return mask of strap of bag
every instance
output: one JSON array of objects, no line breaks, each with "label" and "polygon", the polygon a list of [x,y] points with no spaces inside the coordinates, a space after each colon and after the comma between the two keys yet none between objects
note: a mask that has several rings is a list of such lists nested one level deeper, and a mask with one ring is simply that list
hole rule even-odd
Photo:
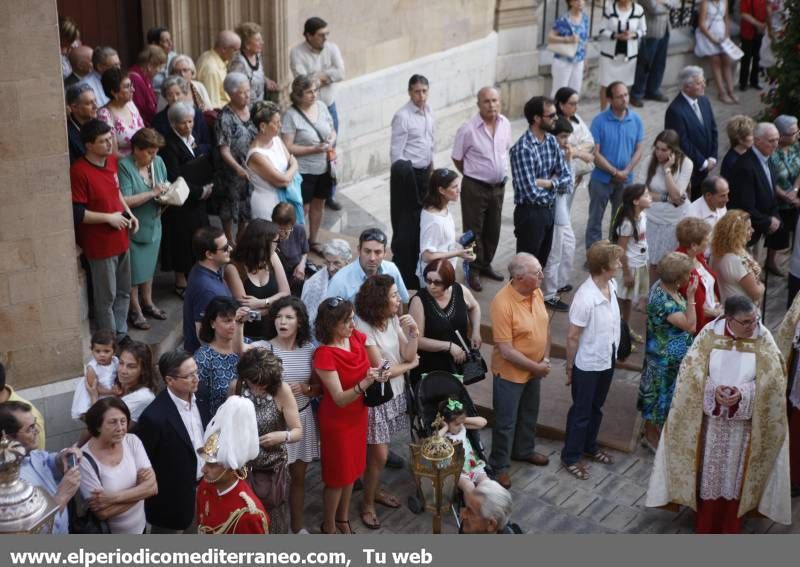
[{"label": "strap of bag", "polygon": [[93,469],[96,475],[101,486],[102,486],[102,481],[100,475],[99,468],[96,462],[88,452],[83,452],[82,457],[86,459],[89,463]]},{"label": "strap of bag", "polygon": [[308,124],[316,133],[319,138],[321,143],[326,143],[327,141],[321,134],[314,124],[304,112],[300,108],[293,104],[292,106],[302,117]]}]

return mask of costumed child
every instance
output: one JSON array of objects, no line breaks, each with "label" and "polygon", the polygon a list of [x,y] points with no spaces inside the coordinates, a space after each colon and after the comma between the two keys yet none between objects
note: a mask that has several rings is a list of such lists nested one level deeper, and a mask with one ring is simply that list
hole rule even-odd
[{"label": "costumed child", "polygon": [[439,403],[438,412],[444,421],[444,425],[438,431],[439,436],[447,437],[454,443],[462,443],[464,450],[464,465],[458,483],[459,488],[466,493],[471,492],[479,483],[488,478],[484,470],[485,462],[479,458],[467,435],[467,429],[481,429],[487,425],[487,420],[481,416],[468,417],[463,404],[457,400],[449,398]]},{"label": "costumed child", "polygon": [[91,350],[92,358],[86,365],[84,379],[78,384],[74,393],[71,414],[73,419],[82,420],[85,413],[99,398],[114,395],[121,395],[122,391],[116,383],[117,374],[119,363],[118,357],[114,354],[117,346],[114,331],[102,329],[95,332],[91,338]]}]

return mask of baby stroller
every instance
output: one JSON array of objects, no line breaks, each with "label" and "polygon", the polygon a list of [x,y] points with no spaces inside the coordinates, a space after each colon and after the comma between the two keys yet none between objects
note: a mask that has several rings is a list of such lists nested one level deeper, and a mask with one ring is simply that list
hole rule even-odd
[{"label": "baby stroller", "polygon": [[[446,371],[433,371],[422,376],[414,388],[408,391],[412,441],[418,442],[423,439],[429,437],[434,433],[432,424],[437,415],[439,403],[448,398],[456,399],[464,405],[467,416],[477,416],[478,412],[466,388],[458,377]],[[473,448],[477,454],[484,462],[488,462],[478,430],[467,430],[467,436]],[[460,509],[463,504],[463,497],[458,490],[458,497],[454,499],[451,506],[457,526],[461,528]],[[421,497],[417,494],[409,497],[408,506],[411,511],[416,514],[422,512]],[[485,470],[489,478],[495,478],[487,463]]]}]

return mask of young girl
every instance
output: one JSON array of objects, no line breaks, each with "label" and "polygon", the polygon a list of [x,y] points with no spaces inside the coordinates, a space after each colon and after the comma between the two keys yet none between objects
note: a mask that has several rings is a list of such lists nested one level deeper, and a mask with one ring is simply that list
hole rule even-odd
[{"label": "young girl", "polygon": [[[631,184],[623,190],[620,206],[612,222],[610,240],[626,250],[621,259],[622,267],[622,283],[616,278],[617,295],[620,304],[621,318],[628,323],[633,300],[637,302],[637,310],[645,311],[649,289],[648,256],[646,233],[646,210],[652,206],[652,199],[644,184]],[[631,338],[638,342],[643,343],[642,337],[631,330]]]},{"label": "young girl", "polygon": [[466,493],[472,491],[479,483],[488,478],[484,470],[485,462],[478,457],[467,436],[467,429],[481,429],[487,425],[487,420],[482,417],[467,417],[465,409],[461,402],[451,398],[440,403],[438,411],[445,423],[437,433],[441,436],[446,437],[452,441],[462,443],[465,455],[463,469],[458,482],[459,488]]},{"label": "young girl", "polygon": [[99,398],[112,395],[120,395],[122,391],[115,383],[117,376],[119,361],[115,355],[116,343],[114,332],[109,330],[98,330],[91,336],[91,347],[92,359],[87,363],[85,371],[85,378],[77,387],[74,394],[71,412],[73,419],[82,419],[85,413]]}]

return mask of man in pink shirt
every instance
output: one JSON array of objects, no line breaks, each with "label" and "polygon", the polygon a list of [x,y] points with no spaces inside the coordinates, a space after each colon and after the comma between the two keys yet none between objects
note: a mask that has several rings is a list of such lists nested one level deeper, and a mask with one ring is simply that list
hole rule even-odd
[{"label": "man in pink shirt", "polygon": [[461,198],[463,227],[464,231],[472,230],[476,237],[476,260],[472,263],[467,284],[475,291],[482,291],[479,272],[498,282],[505,279],[490,266],[499,241],[503,200],[507,176],[507,162],[506,157],[511,141],[511,128],[508,119],[500,113],[501,100],[499,90],[490,86],[481,88],[476,99],[479,113],[461,126],[457,132],[452,149],[452,159],[457,169],[463,174]]}]

